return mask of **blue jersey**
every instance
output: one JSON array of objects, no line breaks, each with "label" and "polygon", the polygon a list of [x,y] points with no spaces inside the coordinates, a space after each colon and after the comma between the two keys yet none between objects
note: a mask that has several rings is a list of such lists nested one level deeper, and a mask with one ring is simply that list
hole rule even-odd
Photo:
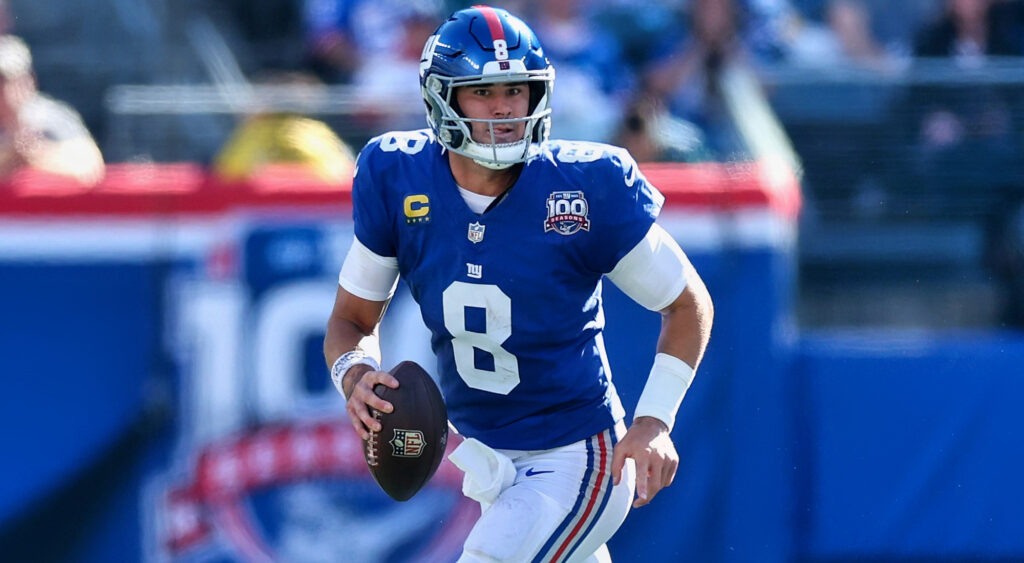
[{"label": "blue jersey", "polygon": [[551,141],[536,147],[507,195],[481,215],[473,212],[464,201],[453,178],[444,149],[427,130],[388,133],[370,141],[360,154],[353,184],[355,235],[361,243],[378,255],[397,258],[400,274],[406,281],[428,327],[449,417],[460,433],[496,448],[534,450],[561,446],[592,436],[612,426],[624,414],[611,380],[601,335],[604,323],[601,300],[601,279],[644,237],[660,211],[664,197],[646,181],[625,149],[594,143]]}]

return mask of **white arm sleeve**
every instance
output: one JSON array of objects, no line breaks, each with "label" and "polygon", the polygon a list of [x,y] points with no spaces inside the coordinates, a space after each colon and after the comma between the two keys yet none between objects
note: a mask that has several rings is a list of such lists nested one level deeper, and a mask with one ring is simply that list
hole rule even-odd
[{"label": "white arm sleeve", "polygon": [[683,361],[673,356],[663,353],[657,353],[653,365],[635,411],[634,419],[644,416],[650,416],[663,421],[670,432],[673,428],[676,414],[687,391],[694,378],[695,370]]},{"label": "white arm sleeve", "polygon": [[397,285],[399,272],[397,258],[377,255],[354,238],[339,275],[339,284],[348,292],[358,297],[372,301],[386,301],[391,298]]},{"label": "white arm sleeve", "polygon": [[641,241],[619,261],[613,270],[607,276],[614,284],[636,302],[652,311],[660,311],[673,302],[682,292],[687,285],[685,273],[689,262],[682,250],[673,238],[661,227],[655,223]]}]

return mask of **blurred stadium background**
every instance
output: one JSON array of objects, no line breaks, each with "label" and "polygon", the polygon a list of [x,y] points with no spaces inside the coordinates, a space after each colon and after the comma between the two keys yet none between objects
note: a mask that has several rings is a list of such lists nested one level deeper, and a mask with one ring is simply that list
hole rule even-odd
[{"label": "blurred stadium background", "polygon": [[[615,561],[1024,561],[1024,420],[1018,407],[1024,386],[1024,7],[1020,0],[521,0],[499,3],[533,25],[557,68],[554,135],[627,146],[669,199],[663,221],[702,270],[719,311],[710,350],[674,434],[683,462],[677,481],[649,507],[633,512],[610,546]],[[476,507],[459,496],[459,475],[444,465],[435,484],[406,506],[388,502],[369,478],[318,349],[340,262],[352,237],[347,186],[353,154],[374,134],[424,125],[416,80],[420,48],[441,16],[470,3],[434,0],[0,0],[0,354],[6,391],[0,399],[0,559],[7,561],[452,561]],[[627,405],[639,395],[658,321],[606,286],[612,368]],[[426,336],[406,296],[399,295],[385,326],[386,364],[425,356]]]}]

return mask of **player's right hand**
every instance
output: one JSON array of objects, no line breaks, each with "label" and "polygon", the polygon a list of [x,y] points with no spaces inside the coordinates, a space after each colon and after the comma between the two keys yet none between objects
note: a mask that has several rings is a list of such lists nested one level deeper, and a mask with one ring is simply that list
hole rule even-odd
[{"label": "player's right hand", "polygon": [[679,459],[667,427],[663,421],[647,416],[641,416],[636,419],[622,439],[614,446],[612,470],[613,484],[618,485],[621,479],[626,458],[634,458],[636,466],[636,498],[632,507],[638,508],[649,503],[660,490],[672,483],[679,463]]},{"label": "player's right hand", "polygon": [[363,373],[346,374],[345,378],[353,377],[356,381],[349,394],[346,406],[347,411],[354,428],[361,439],[368,440],[370,431],[377,431],[381,429],[380,424],[373,416],[370,409],[376,409],[385,413],[391,413],[394,407],[388,402],[382,399],[373,392],[374,387],[379,383],[391,388],[398,388],[399,383],[391,374],[385,371],[373,371],[368,367],[357,365],[352,367],[349,372],[361,371]]}]

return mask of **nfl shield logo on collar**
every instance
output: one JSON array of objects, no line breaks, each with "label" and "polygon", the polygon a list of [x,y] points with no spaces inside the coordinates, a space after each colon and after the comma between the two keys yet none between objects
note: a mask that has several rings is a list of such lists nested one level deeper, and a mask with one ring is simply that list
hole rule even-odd
[{"label": "nfl shield logo on collar", "polygon": [[485,225],[475,222],[468,225],[468,233],[467,235],[469,240],[474,243],[481,243],[484,237]]}]

